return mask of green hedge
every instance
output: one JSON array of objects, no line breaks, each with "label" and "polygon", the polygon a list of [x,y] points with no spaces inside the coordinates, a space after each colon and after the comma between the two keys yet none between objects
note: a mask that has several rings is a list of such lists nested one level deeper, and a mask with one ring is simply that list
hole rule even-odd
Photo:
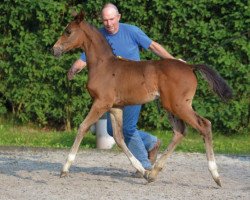
[{"label": "green hedge", "polygon": [[[97,26],[102,25],[99,16],[101,8],[106,1],[73,1],[59,0],[61,1],[45,0],[41,1],[35,0],[5,0],[0,5],[1,16],[0,21],[1,37],[0,60],[0,114],[5,115],[10,113],[23,122],[34,122],[42,126],[50,126],[69,129],[78,125],[86,115],[91,105],[91,100],[85,88],[87,77],[87,71],[83,71],[72,81],[67,81],[66,76],[67,71],[75,60],[79,57],[80,50],[69,53],[59,59],[53,58],[50,49],[62,32],[65,26],[71,19],[71,7],[79,10],[83,9],[86,13],[87,21]],[[194,103],[194,107],[199,113],[212,121],[214,130],[225,133],[249,132],[249,63],[250,47],[249,40],[250,34],[249,30],[250,24],[249,8],[246,0],[206,0],[194,1],[188,0],[184,1],[174,0],[154,0],[150,1],[144,0],[118,1],[111,1],[117,5],[122,15],[122,21],[137,25],[143,29],[152,39],[164,45],[174,56],[182,58],[191,63],[206,63],[216,69],[226,79],[233,89],[234,93],[234,100],[226,104],[222,103],[215,95],[211,93],[203,79],[199,78],[199,86]],[[140,127],[164,129],[169,127],[164,111],[159,114],[155,102],[144,105],[140,121]],[[142,59],[159,59],[149,52],[142,52]]]}]

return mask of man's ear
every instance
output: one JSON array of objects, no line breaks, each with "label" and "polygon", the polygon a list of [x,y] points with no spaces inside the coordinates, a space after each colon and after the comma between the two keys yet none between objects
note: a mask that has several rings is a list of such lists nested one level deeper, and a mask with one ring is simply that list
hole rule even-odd
[{"label": "man's ear", "polygon": [[118,20],[119,22],[121,18],[121,14],[118,14]]}]

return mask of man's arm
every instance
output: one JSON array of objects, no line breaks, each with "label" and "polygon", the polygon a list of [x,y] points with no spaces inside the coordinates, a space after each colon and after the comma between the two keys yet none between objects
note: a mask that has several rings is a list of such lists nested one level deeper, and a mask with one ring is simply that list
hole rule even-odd
[{"label": "man's arm", "polygon": [[162,58],[168,58],[175,59],[174,57],[165,50],[165,48],[164,48],[158,43],[154,41],[153,40],[149,47],[149,49],[157,55]]},{"label": "man's arm", "polygon": [[67,74],[68,80],[72,80],[73,79],[75,74],[79,72],[87,65],[86,62],[80,59],[79,59],[75,61],[70,69]]}]

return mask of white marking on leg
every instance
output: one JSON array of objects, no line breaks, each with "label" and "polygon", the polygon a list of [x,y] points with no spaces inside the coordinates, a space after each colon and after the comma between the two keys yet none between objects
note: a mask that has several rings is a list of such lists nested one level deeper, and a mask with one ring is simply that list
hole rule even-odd
[{"label": "white marking on leg", "polygon": [[211,171],[216,170],[217,170],[217,166],[215,162],[216,161],[208,161],[209,170]]},{"label": "white marking on leg", "polygon": [[75,160],[76,154],[74,154],[70,153],[68,156],[67,160],[64,166],[63,167],[63,172],[68,172],[71,165],[74,160]]},{"label": "white marking on leg", "polygon": [[129,158],[133,166],[139,171],[143,174],[145,173],[145,170],[141,163],[133,156]]},{"label": "white marking on leg", "polygon": [[76,155],[77,154],[72,154],[71,152],[68,156],[68,161],[72,163],[75,159]]},{"label": "white marking on leg", "polygon": [[212,174],[213,177],[219,177],[218,171],[217,170],[217,166],[215,162],[216,161],[208,161],[208,164],[209,170]]}]

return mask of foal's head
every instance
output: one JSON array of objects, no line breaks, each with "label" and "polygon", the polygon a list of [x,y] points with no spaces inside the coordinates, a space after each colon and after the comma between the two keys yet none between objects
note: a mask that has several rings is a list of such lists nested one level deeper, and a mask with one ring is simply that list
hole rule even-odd
[{"label": "foal's head", "polygon": [[69,23],[66,27],[63,33],[54,45],[53,48],[53,52],[54,56],[59,56],[63,53],[76,48],[80,48],[83,42],[82,31],[80,27],[80,23],[81,23],[84,17],[84,15],[82,12],[79,14],[75,14],[74,16],[74,20]]}]

